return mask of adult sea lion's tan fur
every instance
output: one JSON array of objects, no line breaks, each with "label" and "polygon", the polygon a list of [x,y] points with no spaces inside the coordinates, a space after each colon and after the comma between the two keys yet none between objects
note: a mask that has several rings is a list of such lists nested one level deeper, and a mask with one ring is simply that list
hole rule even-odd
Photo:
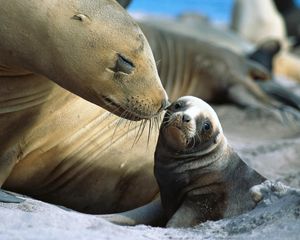
[{"label": "adult sea lion's tan fur", "polygon": [[11,1],[1,1],[0,19],[2,23],[0,30],[0,63],[4,72],[0,74],[5,76],[5,67],[17,67],[44,76],[60,85],[64,88],[118,115],[123,115],[126,109],[126,117],[132,119],[140,119],[149,118],[157,114],[165,104],[166,94],[160,82],[151,50],[143,34],[138,26],[118,3],[109,0],[93,1],[66,0],[62,1],[45,1],[41,3],[33,0],[22,2],[13,0]]},{"label": "adult sea lion's tan fur", "polygon": [[266,179],[252,169],[244,162],[240,158],[228,145],[220,123],[216,114],[212,108],[206,103],[198,98],[188,96],[180,98],[171,105],[165,115],[161,129],[155,153],[155,165],[154,172],[159,185],[162,203],[166,216],[169,220],[167,226],[172,227],[190,227],[208,220],[217,220],[225,217],[229,217],[243,213],[248,210],[252,209],[255,205],[249,190],[253,186],[263,182]]},{"label": "adult sea lion's tan fur", "polygon": [[[133,141],[128,141],[137,133],[130,129],[126,138],[127,129],[117,129],[114,136],[113,131],[120,119],[114,116],[107,117],[108,113],[96,104],[125,118],[137,120],[150,118],[159,114],[166,104],[167,97],[159,78],[153,56],[147,41],[137,25],[120,5],[112,0],[87,1],[83,0],[45,1],[7,1],[1,0],[0,17],[0,137],[0,186],[42,199],[71,207],[85,212],[102,212],[123,210],[138,206],[148,201],[158,192],[151,171],[151,159],[144,151],[140,151],[146,140],[132,150]],[[150,185],[144,192],[136,190],[145,185]],[[135,180],[143,185],[134,184]]]}]

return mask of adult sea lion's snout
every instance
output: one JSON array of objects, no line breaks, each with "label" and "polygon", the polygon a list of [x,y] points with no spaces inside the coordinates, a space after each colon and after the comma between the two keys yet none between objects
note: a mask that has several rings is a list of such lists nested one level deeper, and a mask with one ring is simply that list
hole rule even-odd
[{"label": "adult sea lion's snout", "polygon": [[128,97],[125,93],[122,99],[119,95],[117,99],[114,95],[107,96],[103,96],[105,107],[107,109],[111,112],[117,115],[130,120],[134,121],[138,121],[144,119],[149,119],[157,116],[169,106],[170,104],[168,100],[167,94],[162,90],[156,95],[149,96],[145,95],[128,95]]}]

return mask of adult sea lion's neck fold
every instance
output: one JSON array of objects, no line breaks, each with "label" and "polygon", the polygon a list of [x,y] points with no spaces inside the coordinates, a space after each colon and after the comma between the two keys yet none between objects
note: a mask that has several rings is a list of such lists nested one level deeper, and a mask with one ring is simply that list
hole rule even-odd
[{"label": "adult sea lion's neck fold", "polygon": [[0,0],[1,5],[0,16],[1,25],[0,32],[1,39],[0,44],[0,64],[2,65],[22,67],[26,69],[37,69],[37,66],[41,65],[43,62],[42,58],[37,58],[34,56],[38,55],[42,56],[41,53],[45,58],[49,55],[42,52],[47,48],[47,27],[46,17],[49,12],[50,5],[54,5],[56,1],[55,0],[47,3],[45,0],[42,5],[39,1],[27,0],[29,1],[23,1],[9,0],[11,1]]},{"label": "adult sea lion's neck fold", "polygon": [[2,65],[0,63],[0,77],[18,77],[23,76],[30,75],[33,73],[29,71],[21,68],[8,66]]}]

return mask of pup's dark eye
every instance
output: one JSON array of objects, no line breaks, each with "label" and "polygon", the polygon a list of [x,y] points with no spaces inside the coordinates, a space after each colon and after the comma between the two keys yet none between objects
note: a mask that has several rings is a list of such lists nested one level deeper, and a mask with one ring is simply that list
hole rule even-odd
[{"label": "pup's dark eye", "polygon": [[203,124],[203,128],[206,132],[207,131],[211,129],[211,124],[207,122]]}]

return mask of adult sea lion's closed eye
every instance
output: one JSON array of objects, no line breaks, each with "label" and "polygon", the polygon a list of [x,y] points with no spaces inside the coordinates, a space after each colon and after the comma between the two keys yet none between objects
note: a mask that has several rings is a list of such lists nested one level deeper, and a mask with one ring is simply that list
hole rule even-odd
[{"label": "adult sea lion's closed eye", "polygon": [[135,67],[135,66],[132,61],[131,61],[124,57],[120,54],[117,54],[117,58],[115,66],[112,68],[109,69],[116,73],[120,72],[126,74],[131,74],[133,71]]}]

